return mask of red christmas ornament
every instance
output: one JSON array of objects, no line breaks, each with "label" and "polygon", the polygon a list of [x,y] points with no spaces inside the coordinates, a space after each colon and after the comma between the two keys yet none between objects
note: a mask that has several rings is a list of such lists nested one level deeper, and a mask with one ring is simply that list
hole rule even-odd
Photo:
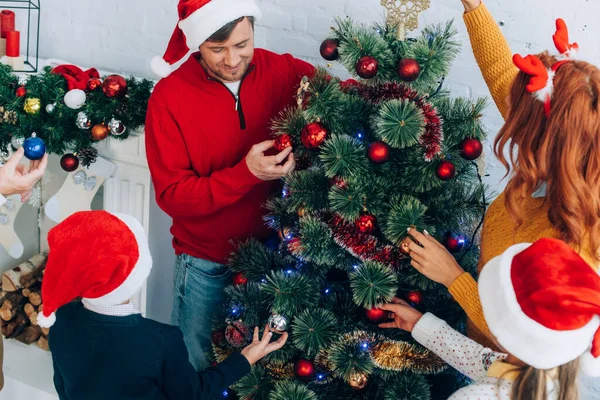
[{"label": "red christmas ornament", "polygon": [[483,151],[483,147],[481,141],[475,138],[468,138],[464,140],[459,144],[460,153],[462,157],[467,160],[475,160],[480,157]]},{"label": "red christmas ornament", "polygon": [[247,283],[248,280],[247,279],[241,272],[236,272],[238,273],[233,274],[232,281],[233,279],[233,285],[236,286],[242,285]]},{"label": "red christmas ornament", "polygon": [[365,312],[367,319],[371,322],[375,324],[379,324],[385,320],[387,316],[387,312],[378,308],[372,308],[370,309],[366,309]]},{"label": "red christmas ornament", "polygon": [[282,134],[275,139],[274,147],[277,151],[281,152],[282,151],[286,148],[292,146],[292,139],[290,135],[288,134]]},{"label": "red christmas ornament", "polygon": [[302,246],[300,238],[295,237],[289,240],[287,246],[289,251],[293,253],[297,253],[302,250]]},{"label": "red christmas ornament", "polygon": [[301,359],[296,362],[294,366],[294,370],[295,374],[298,378],[309,379],[315,376],[316,369],[312,361]]},{"label": "red christmas ornament", "polygon": [[464,236],[450,232],[447,232],[444,236],[442,242],[446,249],[452,253],[458,253],[463,249],[465,244],[465,240]]},{"label": "red christmas ornament", "polygon": [[423,297],[423,293],[419,291],[413,291],[408,293],[406,297],[410,303],[411,303],[415,305],[419,305],[422,303]]},{"label": "red christmas ornament", "polygon": [[419,77],[421,71],[420,67],[418,63],[415,59],[409,58],[405,58],[400,61],[398,65],[397,71],[400,79],[406,82],[411,82],[415,80]]},{"label": "red christmas ornament", "polygon": [[369,234],[374,232],[376,228],[376,220],[375,216],[365,212],[356,220],[355,225],[360,232]]},{"label": "red christmas ornament", "polygon": [[88,80],[86,87],[87,91],[91,91],[90,92],[95,90],[99,87],[102,86],[102,81],[98,78],[92,78]]},{"label": "red christmas ornament", "polygon": [[24,86],[20,86],[20,87],[16,89],[16,96],[19,97],[24,97],[27,93],[27,91],[25,87]]},{"label": "red christmas ornament", "polygon": [[218,346],[221,346],[225,345],[225,336],[224,332],[220,331],[213,331],[211,335],[211,339],[212,343]]},{"label": "red christmas ornament", "polygon": [[370,144],[368,151],[368,156],[370,160],[374,163],[378,164],[385,163],[389,159],[390,149],[386,143],[379,141]]},{"label": "red christmas ornament", "polygon": [[319,122],[310,123],[303,128],[301,135],[301,141],[306,148],[310,149],[314,149],[319,147],[323,143],[327,136],[328,132],[324,125]]},{"label": "red christmas ornament", "polygon": [[340,176],[335,176],[329,180],[329,182],[331,186],[335,186],[343,190],[347,189],[348,187],[346,183],[343,178],[339,177]]},{"label": "red christmas ornament", "polygon": [[109,128],[103,123],[95,125],[92,129],[91,134],[92,138],[96,141],[100,141],[106,139],[108,136],[109,132]]},{"label": "red christmas ornament", "polygon": [[225,331],[225,337],[227,341],[231,346],[236,347],[242,347],[246,345],[250,336],[250,332],[249,328],[240,321],[236,321],[229,325],[228,325]]},{"label": "red christmas ornament", "polygon": [[339,51],[338,53],[339,41],[336,39],[327,39],[322,42],[320,49],[320,53],[323,58],[328,61],[333,61],[339,58]]},{"label": "red christmas ornament", "polygon": [[376,76],[378,72],[378,63],[376,59],[370,56],[362,56],[358,61],[355,68],[357,75],[364,79],[368,79],[372,78]]},{"label": "red christmas ornament", "polygon": [[70,172],[75,171],[79,166],[79,158],[72,154],[64,154],[60,160],[60,164],[63,170]]},{"label": "red christmas ornament", "polygon": [[119,75],[110,75],[106,77],[103,83],[103,91],[107,97],[114,98],[120,98],[126,95],[127,91],[127,84],[126,79]]},{"label": "red christmas ornament", "polygon": [[449,161],[445,160],[443,160],[438,166],[436,171],[436,175],[442,180],[446,181],[450,180],[454,178],[456,174],[456,170],[454,165]]}]

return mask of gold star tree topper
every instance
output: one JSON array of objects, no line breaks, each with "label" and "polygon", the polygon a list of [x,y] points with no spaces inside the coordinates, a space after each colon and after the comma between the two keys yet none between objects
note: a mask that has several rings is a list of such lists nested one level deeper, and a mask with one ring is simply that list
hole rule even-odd
[{"label": "gold star tree topper", "polygon": [[388,25],[397,27],[397,38],[400,40],[405,40],[407,31],[412,31],[418,27],[418,18],[419,14],[430,7],[430,0],[381,0],[381,5],[385,7],[387,11],[387,23]]}]

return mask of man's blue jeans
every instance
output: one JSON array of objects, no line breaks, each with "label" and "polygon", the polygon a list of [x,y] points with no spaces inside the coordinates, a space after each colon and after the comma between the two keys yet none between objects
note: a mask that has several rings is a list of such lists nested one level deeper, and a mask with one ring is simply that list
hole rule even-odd
[{"label": "man's blue jeans", "polygon": [[171,318],[171,323],[179,327],[182,331],[192,364],[198,372],[210,366],[209,355],[212,350],[211,337],[213,315],[223,307],[224,299],[224,288],[230,283],[231,273],[228,267],[209,261],[182,254],[177,257],[174,278],[173,306]]}]

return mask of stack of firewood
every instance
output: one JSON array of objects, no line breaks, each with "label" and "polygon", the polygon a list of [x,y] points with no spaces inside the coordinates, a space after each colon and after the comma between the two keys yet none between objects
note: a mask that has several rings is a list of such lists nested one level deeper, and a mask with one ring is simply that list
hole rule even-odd
[{"label": "stack of firewood", "polygon": [[47,252],[35,256],[11,270],[6,272],[2,275],[2,290],[0,294],[0,319],[2,334],[8,339],[13,338],[26,344],[36,343],[40,348],[48,350],[48,342],[47,337],[49,330],[41,327],[37,324],[37,316],[43,309],[41,294],[41,285],[47,257]]}]

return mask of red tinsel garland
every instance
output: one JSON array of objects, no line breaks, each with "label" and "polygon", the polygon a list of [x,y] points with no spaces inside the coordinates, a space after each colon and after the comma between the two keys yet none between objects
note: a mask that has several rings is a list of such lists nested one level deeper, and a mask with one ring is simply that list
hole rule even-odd
[{"label": "red tinsel garland", "polygon": [[349,223],[339,215],[336,214],[329,218],[324,217],[333,233],[333,237],[337,244],[346,249],[349,253],[363,261],[375,261],[388,266],[397,271],[406,267],[406,260],[408,257],[397,248],[391,245],[384,245],[373,235],[359,232],[353,224]]},{"label": "red tinsel garland", "polygon": [[407,99],[414,102],[422,111],[426,121],[425,130],[420,139],[420,144],[425,150],[424,159],[429,162],[433,160],[435,156],[441,153],[442,149],[443,136],[442,121],[435,107],[423,98],[419,96],[417,91],[405,85],[397,83],[386,83],[379,85],[370,85],[360,84],[357,88],[360,96],[374,104],[377,104],[394,99]]}]

